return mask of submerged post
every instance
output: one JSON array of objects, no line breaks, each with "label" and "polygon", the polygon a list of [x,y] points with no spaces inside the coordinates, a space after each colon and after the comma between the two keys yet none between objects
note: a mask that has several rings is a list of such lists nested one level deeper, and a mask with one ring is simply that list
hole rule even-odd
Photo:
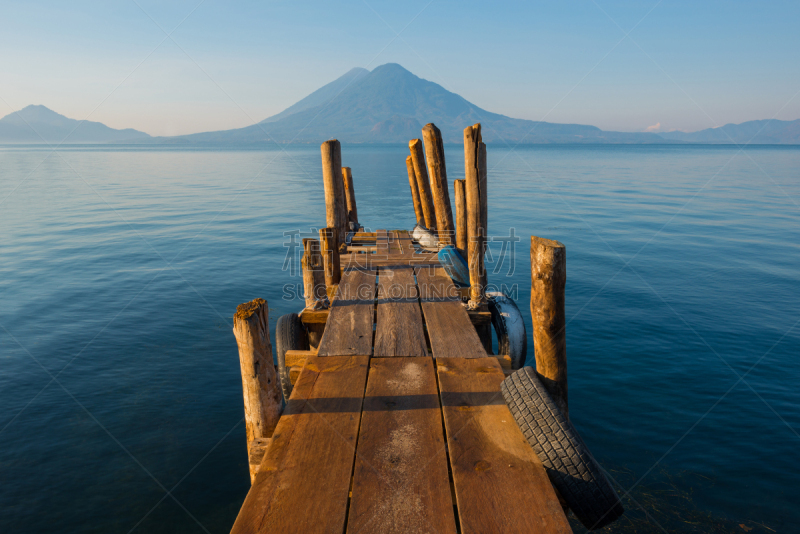
[{"label": "submerged post", "polygon": [[423,138],[433,200],[436,212],[436,223],[440,242],[446,245],[454,243],[454,235],[455,231],[448,186],[442,136],[440,131],[432,122],[423,127]]},{"label": "submerged post", "polygon": [[335,286],[339,283],[341,278],[340,261],[338,246],[339,241],[338,230],[334,227],[328,227],[319,230],[325,281],[327,291],[329,299],[332,299]]},{"label": "submerged post", "polygon": [[466,258],[468,254],[468,238],[467,225],[466,202],[466,184],[465,179],[456,179],[454,182],[454,189],[456,213],[456,246],[459,250],[462,256]]},{"label": "submerged post", "polygon": [[[259,298],[238,306],[234,318],[233,330],[238,346],[242,379],[248,452],[250,458],[262,451],[265,439],[271,437],[280,417],[281,407],[281,391],[278,385],[272,354],[268,325],[269,311],[267,301]],[[254,480],[258,467],[257,462],[250,462],[251,484]]]},{"label": "submerged post", "polygon": [[417,182],[420,199],[425,221],[425,225],[428,230],[436,231],[436,213],[432,197],[431,187],[426,168],[422,142],[419,138],[409,141],[409,147]]},{"label": "submerged post", "polygon": [[345,195],[345,199],[347,215],[347,219],[349,223],[353,223],[355,226],[353,230],[357,229],[359,225],[358,220],[356,203],[351,168],[349,167],[342,167],[343,188]]},{"label": "submerged post", "polygon": [[418,224],[425,224],[424,214],[422,208],[416,176],[414,169],[412,157],[408,156],[406,159],[406,164],[409,181],[416,220]]},{"label": "submerged post", "polygon": [[468,262],[470,278],[470,294],[469,307],[474,310],[485,306],[484,267],[484,250],[485,230],[482,225],[480,162],[481,128],[480,124],[464,128],[465,185],[465,191],[467,223],[467,237]]},{"label": "submerged post", "polygon": [[566,356],[565,311],[566,255],[564,245],[557,241],[532,236],[530,253],[531,261],[531,311],[533,326],[533,337],[537,372],[541,381],[566,416],[568,415],[567,362]]},{"label": "submerged post", "polygon": [[326,208],[326,226],[336,228],[341,238],[347,235],[347,216],[341,166],[341,148],[338,140],[329,140],[321,144],[321,151],[322,167]]}]

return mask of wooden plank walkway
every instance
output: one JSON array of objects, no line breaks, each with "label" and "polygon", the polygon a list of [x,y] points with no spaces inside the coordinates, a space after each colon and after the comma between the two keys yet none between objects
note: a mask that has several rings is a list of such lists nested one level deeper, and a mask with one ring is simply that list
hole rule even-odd
[{"label": "wooden plank walkway", "polygon": [[[416,252],[407,232],[378,230],[372,235],[357,234],[353,253],[342,255],[343,275],[332,303],[317,355],[308,356],[252,487],[242,507],[232,533],[395,533],[468,534],[563,533],[572,532],[540,461],[526,441],[502,399],[499,386],[504,376],[496,358],[487,355],[456,289],[434,255]],[[367,258],[366,267],[356,268],[350,262]]]},{"label": "wooden plank walkway", "polygon": [[402,534],[427,532],[441,534],[455,534],[456,530],[440,408],[433,360],[429,358],[372,358],[358,443],[347,533],[391,533]]},{"label": "wooden plank walkway", "polygon": [[312,356],[308,359],[275,431],[254,483],[247,496],[231,532],[236,534],[257,532],[304,533],[308,532],[338,534],[343,532],[347,513],[348,497],[369,361],[367,356],[344,356],[321,358]]}]

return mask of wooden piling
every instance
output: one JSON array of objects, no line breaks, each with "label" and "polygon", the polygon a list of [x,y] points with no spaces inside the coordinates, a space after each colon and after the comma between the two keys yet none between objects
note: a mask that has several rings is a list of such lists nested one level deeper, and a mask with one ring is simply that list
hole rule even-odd
[{"label": "wooden piling", "polygon": [[423,129],[423,138],[433,200],[436,212],[436,223],[440,243],[453,245],[455,241],[455,231],[446,172],[445,158],[441,133],[433,123],[429,123]]},{"label": "wooden piling", "polygon": [[[483,238],[481,245],[481,258],[485,258],[488,235],[488,203],[487,188],[488,178],[486,145],[482,141],[479,143],[478,162],[480,194],[480,203],[481,227]],[[482,285],[485,289],[488,284],[488,275],[485,268],[482,271]]]},{"label": "wooden piling", "polygon": [[423,213],[416,176],[414,169],[412,157],[408,156],[406,159],[406,163],[413,204],[417,223],[425,225],[424,211]]},{"label": "wooden piling", "polygon": [[349,167],[342,167],[343,188],[345,196],[346,209],[348,222],[354,223],[356,229],[359,227],[356,203],[351,168]]},{"label": "wooden piling", "polygon": [[485,305],[484,268],[484,249],[485,231],[482,226],[481,208],[480,163],[481,128],[480,124],[464,128],[465,182],[465,192],[467,221],[468,251],[468,262],[470,277],[470,296],[469,307],[473,309],[480,308]]},{"label": "wooden piling", "polygon": [[436,212],[432,196],[431,187],[425,163],[425,159],[423,151],[423,142],[419,139],[409,140],[409,147],[411,155],[418,186],[418,190],[427,229],[435,231],[437,227],[437,221]]},{"label": "wooden piling", "polygon": [[466,184],[465,179],[458,179],[454,181],[454,189],[456,212],[456,246],[465,259],[468,254],[468,236],[467,225],[466,202]]},{"label": "wooden piling", "polygon": [[[278,383],[272,355],[268,324],[269,309],[266,301],[260,298],[238,306],[234,318],[233,330],[238,346],[242,379],[248,453],[266,438],[271,437],[280,417],[281,411],[281,391]],[[250,465],[251,484],[254,480],[256,470]]]},{"label": "wooden piling", "polygon": [[[328,308],[328,302],[320,244],[319,240],[310,238],[303,238],[304,254],[301,261],[303,271],[304,295],[306,308],[312,310]],[[310,347],[317,347],[324,331],[324,324],[306,324]]]},{"label": "wooden piling", "polygon": [[319,229],[320,237],[321,249],[324,271],[326,289],[329,299],[333,297],[332,293],[340,282],[341,276],[339,251],[339,242],[338,229],[333,227]]},{"label": "wooden piling", "polygon": [[531,261],[531,311],[533,326],[533,337],[537,372],[541,381],[564,413],[568,417],[567,362],[566,356],[565,311],[566,254],[564,245],[557,241],[532,236],[530,253]]},{"label": "wooden piling", "polygon": [[328,140],[321,144],[321,155],[326,208],[326,226],[330,228],[336,228],[339,233],[339,237],[343,239],[347,234],[347,213],[345,205],[345,197],[341,166],[341,148],[338,140]]}]

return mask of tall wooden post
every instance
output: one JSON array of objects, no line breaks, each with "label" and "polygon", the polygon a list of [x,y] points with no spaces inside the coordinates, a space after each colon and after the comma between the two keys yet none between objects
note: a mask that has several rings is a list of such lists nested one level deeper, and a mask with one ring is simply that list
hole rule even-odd
[{"label": "tall wooden post", "polygon": [[456,214],[456,245],[463,257],[467,258],[468,252],[468,237],[467,224],[466,201],[466,184],[465,179],[454,180],[454,187]]},{"label": "tall wooden post", "polygon": [[429,180],[424,158],[422,141],[419,139],[415,139],[408,142],[417,181],[419,194],[425,221],[425,226],[432,231],[436,230],[437,218],[431,191],[431,185]]},{"label": "tall wooden post", "polygon": [[[238,346],[242,379],[248,452],[251,456],[255,453],[254,449],[260,448],[266,438],[270,438],[280,417],[281,409],[281,391],[279,387],[272,355],[268,324],[269,311],[267,301],[259,298],[238,306],[234,318],[233,330]],[[251,464],[251,482],[253,481],[258,467]]]},{"label": "tall wooden post", "polygon": [[329,140],[321,144],[321,155],[326,207],[326,226],[336,228],[341,239],[346,236],[347,228],[347,214],[345,206],[345,198],[341,167],[341,148],[338,140]]},{"label": "tall wooden post", "polygon": [[465,181],[465,189],[468,243],[467,244],[470,279],[470,296],[469,307],[474,309],[483,307],[485,303],[484,270],[484,249],[485,231],[482,226],[481,213],[480,160],[481,130],[480,123],[464,129]]},{"label": "tall wooden post", "polygon": [[533,337],[537,372],[543,384],[564,413],[568,417],[567,362],[566,353],[565,314],[566,252],[563,244],[557,241],[532,236],[530,253],[531,261],[531,311],[533,326]]},{"label": "tall wooden post", "polygon": [[[480,224],[483,236],[481,257],[485,258],[488,236],[488,205],[487,186],[488,178],[486,145],[482,141],[479,143],[478,162],[480,194],[480,210],[481,220]],[[485,267],[482,272],[482,285],[485,289],[488,284],[488,274]],[[476,125],[480,128],[480,124]]]},{"label": "tall wooden post", "polygon": [[342,167],[343,189],[344,189],[347,215],[347,221],[355,224],[355,228],[358,228],[358,220],[356,203],[351,168],[349,167]]},{"label": "tall wooden post", "polygon": [[455,233],[446,172],[445,157],[441,132],[432,122],[423,127],[423,137],[427,164],[429,173],[432,195],[436,212],[437,228],[440,243],[452,245],[455,241]]},{"label": "tall wooden post", "polygon": [[339,250],[339,245],[338,230],[333,227],[319,229],[320,239],[326,288],[329,299],[333,298],[333,292],[340,281],[341,277]]},{"label": "tall wooden post", "polygon": [[411,190],[413,205],[417,223],[420,224],[425,224],[424,214],[422,208],[416,176],[414,169],[412,157],[408,156],[406,160],[407,171]]}]

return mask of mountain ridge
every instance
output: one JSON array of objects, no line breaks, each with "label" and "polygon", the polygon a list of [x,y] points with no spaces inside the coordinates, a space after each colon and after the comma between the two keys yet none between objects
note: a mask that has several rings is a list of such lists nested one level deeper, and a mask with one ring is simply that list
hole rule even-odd
[{"label": "mountain ridge", "polygon": [[71,119],[52,110],[42,105],[29,105],[21,110],[11,113],[0,119],[0,143],[93,143],[124,142],[150,138],[149,134],[133,129],[115,129],[98,122]]},{"label": "mountain ridge", "polygon": [[[155,138],[153,142],[176,144],[219,144],[316,143],[334,136],[342,142],[365,143],[394,143],[420,137],[421,125],[433,121],[441,131],[445,143],[459,143],[463,141],[463,127],[479,122],[483,125],[482,134],[485,142],[526,143],[664,143],[669,142],[654,133],[607,132],[593,126],[574,124],[562,124],[516,119],[487,111],[435,83],[418,77],[398,64],[387,63],[368,72],[352,70],[286,110],[257,124],[237,129],[193,134],[168,138]],[[331,87],[339,89],[330,99],[317,98],[321,90],[325,95],[333,94]],[[295,113],[285,113],[297,105]]]},{"label": "mountain ridge", "polygon": [[754,120],[736,124],[732,123],[716,128],[710,128],[694,132],[679,132],[679,131],[659,133],[664,139],[696,143],[717,144],[800,144],[800,119],[788,121],[773,119],[764,119],[762,120]]}]

